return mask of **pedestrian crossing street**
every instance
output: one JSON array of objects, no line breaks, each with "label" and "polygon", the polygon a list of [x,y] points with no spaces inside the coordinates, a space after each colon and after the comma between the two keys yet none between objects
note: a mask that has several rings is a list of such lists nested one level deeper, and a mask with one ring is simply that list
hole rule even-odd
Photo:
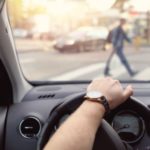
[{"label": "pedestrian crossing street", "polygon": [[[71,71],[58,76],[52,77],[54,78],[49,78],[50,81],[56,81],[75,80],[84,80],[88,79],[89,80],[101,77],[102,79],[104,76],[103,72],[105,67],[105,63],[103,61],[102,63],[98,63],[83,67]],[[110,73],[113,78],[115,78],[125,80],[144,80],[146,81],[150,79],[150,67],[148,67],[142,70],[141,71],[133,67],[131,63],[131,68],[132,66],[133,70],[138,70],[138,72],[135,76],[131,77],[129,76],[127,71],[124,67],[120,62],[117,56],[114,56],[110,66]]]}]

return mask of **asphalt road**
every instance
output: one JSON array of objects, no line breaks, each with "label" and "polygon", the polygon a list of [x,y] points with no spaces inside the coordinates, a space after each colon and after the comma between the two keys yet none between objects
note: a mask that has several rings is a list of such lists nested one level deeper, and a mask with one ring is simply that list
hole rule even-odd
[{"label": "asphalt road", "polygon": [[[22,68],[23,72],[27,78],[27,79],[32,80],[86,80],[90,80],[94,78],[100,77],[104,77],[103,72],[105,65],[105,63],[110,53],[110,51],[105,51],[99,50],[93,52],[79,53],[60,53],[54,50],[45,51],[41,50],[36,51],[36,50],[32,51],[28,50],[30,51],[19,51],[19,58]],[[150,66],[149,68],[150,60],[150,47],[143,47],[139,50],[136,50],[132,47],[126,47],[125,49],[125,53],[130,64],[134,70],[138,71],[138,72],[135,76],[131,77],[128,74],[124,67],[120,62],[116,55],[115,57],[114,57],[111,64],[111,72],[112,76],[118,79],[125,80],[149,80],[150,78]]]}]

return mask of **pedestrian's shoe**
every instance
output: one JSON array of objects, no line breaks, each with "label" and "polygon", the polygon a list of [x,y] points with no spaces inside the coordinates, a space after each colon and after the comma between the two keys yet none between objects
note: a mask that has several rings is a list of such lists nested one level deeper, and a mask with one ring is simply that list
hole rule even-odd
[{"label": "pedestrian's shoe", "polygon": [[133,71],[131,75],[131,76],[135,76],[138,72],[139,71]]},{"label": "pedestrian's shoe", "polygon": [[107,77],[107,76],[110,77],[112,76],[112,74],[108,73],[104,75]]},{"label": "pedestrian's shoe", "polygon": [[105,69],[104,72],[104,76],[113,76],[109,73],[109,69]]}]

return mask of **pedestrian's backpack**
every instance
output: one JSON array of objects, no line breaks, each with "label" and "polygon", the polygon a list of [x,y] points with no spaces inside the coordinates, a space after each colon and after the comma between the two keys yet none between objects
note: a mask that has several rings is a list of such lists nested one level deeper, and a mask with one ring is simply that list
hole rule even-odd
[{"label": "pedestrian's backpack", "polygon": [[108,34],[106,39],[106,43],[112,43],[112,30],[110,30]]}]

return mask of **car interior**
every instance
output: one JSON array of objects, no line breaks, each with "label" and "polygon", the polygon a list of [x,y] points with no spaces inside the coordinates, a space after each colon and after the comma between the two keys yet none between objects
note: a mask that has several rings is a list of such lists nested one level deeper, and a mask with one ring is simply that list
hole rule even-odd
[{"label": "car interior", "polygon": [[[53,81],[28,80],[22,71],[15,44],[12,30],[9,19],[9,15],[7,9],[7,5],[5,0],[0,0],[0,82],[0,122],[0,150],[42,150],[44,146],[51,136],[57,130],[64,120],[68,118],[73,111],[75,111],[83,101],[86,89],[91,80],[65,81],[61,81],[57,82]],[[136,150],[150,150],[150,82],[145,80],[141,81],[135,80],[122,80],[121,83],[124,88],[129,84],[132,84],[134,91],[133,97],[130,97],[129,100],[110,112],[109,114],[105,116],[101,125],[97,133],[94,145],[93,150],[99,150],[101,146],[102,149],[115,150],[127,150],[131,149]]]}]

